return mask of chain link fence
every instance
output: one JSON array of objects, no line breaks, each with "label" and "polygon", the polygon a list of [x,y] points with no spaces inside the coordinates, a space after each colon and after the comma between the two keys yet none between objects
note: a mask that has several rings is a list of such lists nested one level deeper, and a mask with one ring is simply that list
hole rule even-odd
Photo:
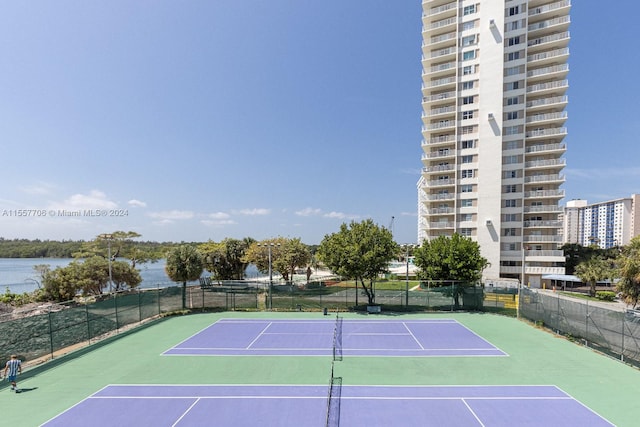
[{"label": "chain link fence", "polygon": [[520,316],[550,329],[571,339],[628,363],[640,366],[640,312],[612,306],[607,307],[593,301],[569,298],[558,293],[552,293],[526,288],[522,288],[520,302]]},{"label": "chain link fence", "polygon": [[[103,295],[80,302],[76,301],[59,304],[45,304],[31,309],[0,315],[0,361],[7,360],[12,353],[18,354],[21,359],[29,361],[52,358],[81,346],[93,343],[118,333],[130,327],[165,314],[182,310],[183,298],[181,285],[153,289],[142,289]],[[278,284],[271,287],[264,282],[219,282],[213,285],[187,286],[184,297],[185,308],[193,312],[217,310],[222,311],[242,310],[247,311],[321,311],[325,309],[345,311],[367,309],[368,301],[365,292],[354,283],[337,285],[338,281],[316,282],[303,286]],[[454,283],[434,283],[407,282],[405,289],[395,290],[375,289],[375,304],[383,311],[496,311],[515,316],[515,306],[509,306],[515,296],[495,298],[495,292],[487,293],[479,286],[464,286]]]}]

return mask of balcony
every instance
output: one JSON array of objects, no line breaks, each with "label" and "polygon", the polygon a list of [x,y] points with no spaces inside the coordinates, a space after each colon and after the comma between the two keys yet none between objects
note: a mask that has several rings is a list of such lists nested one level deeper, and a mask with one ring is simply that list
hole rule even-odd
[{"label": "balcony", "polygon": [[569,48],[562,48],[558,49],[555,49],[530,55],[527,56],[527,63],[536,65],[536,66],[568,61],[567,60],[569,55]]},{"label": "balcony", "polygon": [[536,20],[541,18],[544,19],[553,16],[564,14],[568,14],[572,3],[568,0],[564,0],[553,3],[544,5],[537,7],[530,8],[528,12],[529,20]]},{"label": "balcony", "polygon": [[562,199],[565,195],[565,191],[562,189],[558,189],[554,190],[538,190],[526,192],[524,194],[525,199],[541,199],[545,198],[552,199]]},{"label": "balcony", "polygon": [[565,176],[560,174],[547,174],[545,175],[540,175],[526,176],[524,180],[525,184],[530,184],[534,183],[538,184],[545,183],[549,184],[552,183],[561,183],[565,181]]},{"label": "balcony", "polygon": [[423,98],[423,103],[439,103],[450,102],[450,100],[454,99],[455,101],[456,96],[456,92],[454,91],[450,91],[448,92],[447,92],[425,96]]},{"label": "balcony", "polygon": [[525,168],[529,170],[536,169],[563,169],[566,165],[566,158],[558,158],[556,159],[548,159],[531,161],[525,162]]},{"label": "balcony", "polygon": [[425,112],[422,113],[422,117],[423,119],[437,116],[442,115],[454,115],[456,111],[455,105],[450,105],[452,106],[448,106],[437,108],[432,109],[427,112],[429,113]]},{"label": "balcony", "polygon": [[563,31],[567,31],[569,27],[570,23],[570,16],[566,15],[545,20],[528,25],[528,31],[531,35],[537,31],[544,30]]},{"label": "balcony", "polygon": [[538,109],[559,108],[564,108],[568,102],[568,98],[566,95],[558,96],[541,98],[529,100],[525,103],[527,111],[532,110]]},{"label": "balcony", "polygon": [[442,63],[431,66],[427,69],[423,70],[423,76],[428,76],[433,78],[439,75],[444,75],[448,74],[455,73],[456,69],[456,61]]},{"label": "balcony", "polygon": [[558,65],[554,65],[541,68],[531,69],[527,72],[527,78],[528,82],[532,82],[539,79],[554,79],[559,80],[565,78],[569,71],[569,64],[560,64]]},{"label": "balcony", "polygon": [[547,49],[554,49],[567,47],[569,43],[570,35],[569,31],[562,32],[541,37],[530,39],[528,42],[528,53],[533,53],[538,50]]},{"label": "balcony", "polygon": [[563,221],[557,220],[538,220],[534,221],[524,221],[523,226],[526,228],[562,228],[563,224]]},{"label": "balcony", "polygon": [[429,224],[429,228],[434,229],[443,229],[454,228],[455,224],[454,222],[448,221],[438,221],[434,222],[430,222]]},{"label": "balcony", "polygon": [[440,179],[430,180],[428,183],[429,187],[442,187],[451,186],[455,185],[455,179],[449,178],[445,179]]},{"label": "balcony", "polygon": [[556,243],[561,244],[563,240],[563,236],[557,235],[530,235],[528,236],[524,236],[523,241],[529,243]]},{"label": "balcony", "polygon": [[426,166],[422,168],[422,172],[428,174],[447,172],[452,171],[455,169],[455,165],[451,164],[447,164],[445,165],[440,165]]},{"label": "balcony", "polygon": [[426,209],[426,213],[429,215],[437,215],[452,214],[454,213],[454,209],[449,207],[445,208],[442,207],[438,208]]},{"label": "balcony", "polygon": [[455,198],[455,194],[451,193],[452,194],[446,193],[448,194],[429,194],[425,196],[425,200],[430,202],[437,201],[441,201],[454,200]]},{"label": "balcony", "polygon": [[527,124],[547,124],[557,122],[557,124],[563,124],[567,119],[567,114],[566,110],[561,112],[557,112],[544,114],[535,114],[527,116],[526,121]]},{"label": "balcony", "polygon": [[563,207],[558,205],[538,205],[536,206],[524,206],[524,213],[563,213]]},{"label": "balcony", "polygon": [[450,30],[449,27],[455,27],[457,23],[457,18],[453,17],[440,20],[423,25],[423,32],[431,32],[443,30],[445,29]]},{"label": "balcony", "polygon": [[525,251],[526,260],[531,261],[529,258],[534,257],[562,257],[564,261],[564,254],[562,250],[527,250],[529,251]]},{"label": "balcony", "polygon": [[423,141],[422,144],[424,146],[434,147],[455,144],[456,139],[454,135],[440,135],[428,139]]},{"label": "balcony", "polygon": [[557,128],[551,128],[535,130],[529,131],[525,133],[526,138],[531,139],[541,138],[560,137],[564,137],[567,133],[567,129],[563,127]]},{"label": "balcony", "polygon": [[422,90],[429,90],[435,88],[440,88],[441,91],[442,87],[450,85],[455,86],[456,82],[456,76],[450,76],[431,80],[430,81],[422,84]]},{"label": "balcony", "polygon": [[455,32],[447,33],[435,36],[430,37],[428,41],[422,43],[422,48],[430,47],[434,47],[440,44],[443,44],[449,42],[455,44],[457,38]]},{"label": "balcony", "polygon": [[526,93],[536,96],[543,95],[549,95],[555,93],[563,94],[568,88],[568,80],[560,80],[558,81],[554,81],[527,86]]},{"label": "balcony", "polygon": [[436,17],[440,19],[445,16],[455,16],[457,13],[457,2],[455,1],[450,3],[432,7],[427,10],[423,13],[423,18],[430,17]]},{"label": "balcony", "polygon": [[556,153],[560,154],[566,152],[566,144],[562,143],[556,144],[539,144],[527,146],[524,153],[531,154],[547,154]]},{"label": "balcony", "polygon": [[422,132],[428,132],[442,130],[446,129],[453,128],[457,125],[455,120],[444,120],[439,122],[427,124],[422,126]]},{"label": "balcony", "polygon": [[455,157],[455,150],[451,150],[447,149],[446,150],[430,151],[432,152],[425,153],[422,155],[422,159],[425,160],[443,159],[447,158],[451,158]]}]

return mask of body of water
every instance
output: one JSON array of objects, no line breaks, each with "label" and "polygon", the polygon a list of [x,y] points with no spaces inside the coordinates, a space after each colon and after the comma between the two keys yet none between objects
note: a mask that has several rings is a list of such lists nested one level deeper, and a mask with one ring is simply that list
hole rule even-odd
[{"label": "body of water", "polygon": [[[49,265],[50,269],[67,266],[74,259],[40,258],[0,258],[0,293],[4,293],[8,288],[11,293],[20,294],[26,292],[31,292],[37,289],[41,284],[39,274],[34,270],[34,266],[41,264]],[[141,288],[154,288],[159,285],[164,286],[171,286],[177,284],[169,279],[164,270],[165,264],[165,260],[159,260],[158,262],[141,264],[137,266],[142,278]],[[246,278],[254,278],[260,275],[254,265],[250,265],[247,269],[246,274]],[[204,275],[210,275],[205,270]]]}]

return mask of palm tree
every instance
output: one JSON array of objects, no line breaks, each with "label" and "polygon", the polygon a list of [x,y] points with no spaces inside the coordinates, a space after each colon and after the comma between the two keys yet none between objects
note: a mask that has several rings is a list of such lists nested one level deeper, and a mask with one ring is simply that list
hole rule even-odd
[{"label": "palm tree", "polygon": [[578,264],[575,269],[575,274],[585,283],[590,284],[590,295],[595,297],[596,291],[596,285],[598,281],[602,281],[611,278],[612,274],[612,269],[609,261],[599,257],[592,257]]},{"label": "palm tree", "polygon": [[202,274],[204,266],[203,258],[200,252],[194,246],[188,245],[181,245],[170,250],[167,255],[166,260],[165,272],[171,280],[178,283],[182,281],[182,308],[186,309],[186,282],[199,279]]}]

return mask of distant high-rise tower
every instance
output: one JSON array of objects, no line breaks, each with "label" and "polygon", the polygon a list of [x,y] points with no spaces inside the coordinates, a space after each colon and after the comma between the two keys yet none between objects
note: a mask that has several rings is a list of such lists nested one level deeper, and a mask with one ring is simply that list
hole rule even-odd
[{"label": "distant high-rise tower", "polygon": [[490,265],[484,273],[485,278],[519,278],[533,286],[539,285],[543,274],[564,274],[564,256],[559,248],[562,244],[562,208],[558,202],[565,196],[561,186],[564,181],[565,152],[567,89],[570,0],[423,0],[422,89],[423,150],[421,178],[418,183],[418,237],[420,241],[456,232],[476,240]]}]

